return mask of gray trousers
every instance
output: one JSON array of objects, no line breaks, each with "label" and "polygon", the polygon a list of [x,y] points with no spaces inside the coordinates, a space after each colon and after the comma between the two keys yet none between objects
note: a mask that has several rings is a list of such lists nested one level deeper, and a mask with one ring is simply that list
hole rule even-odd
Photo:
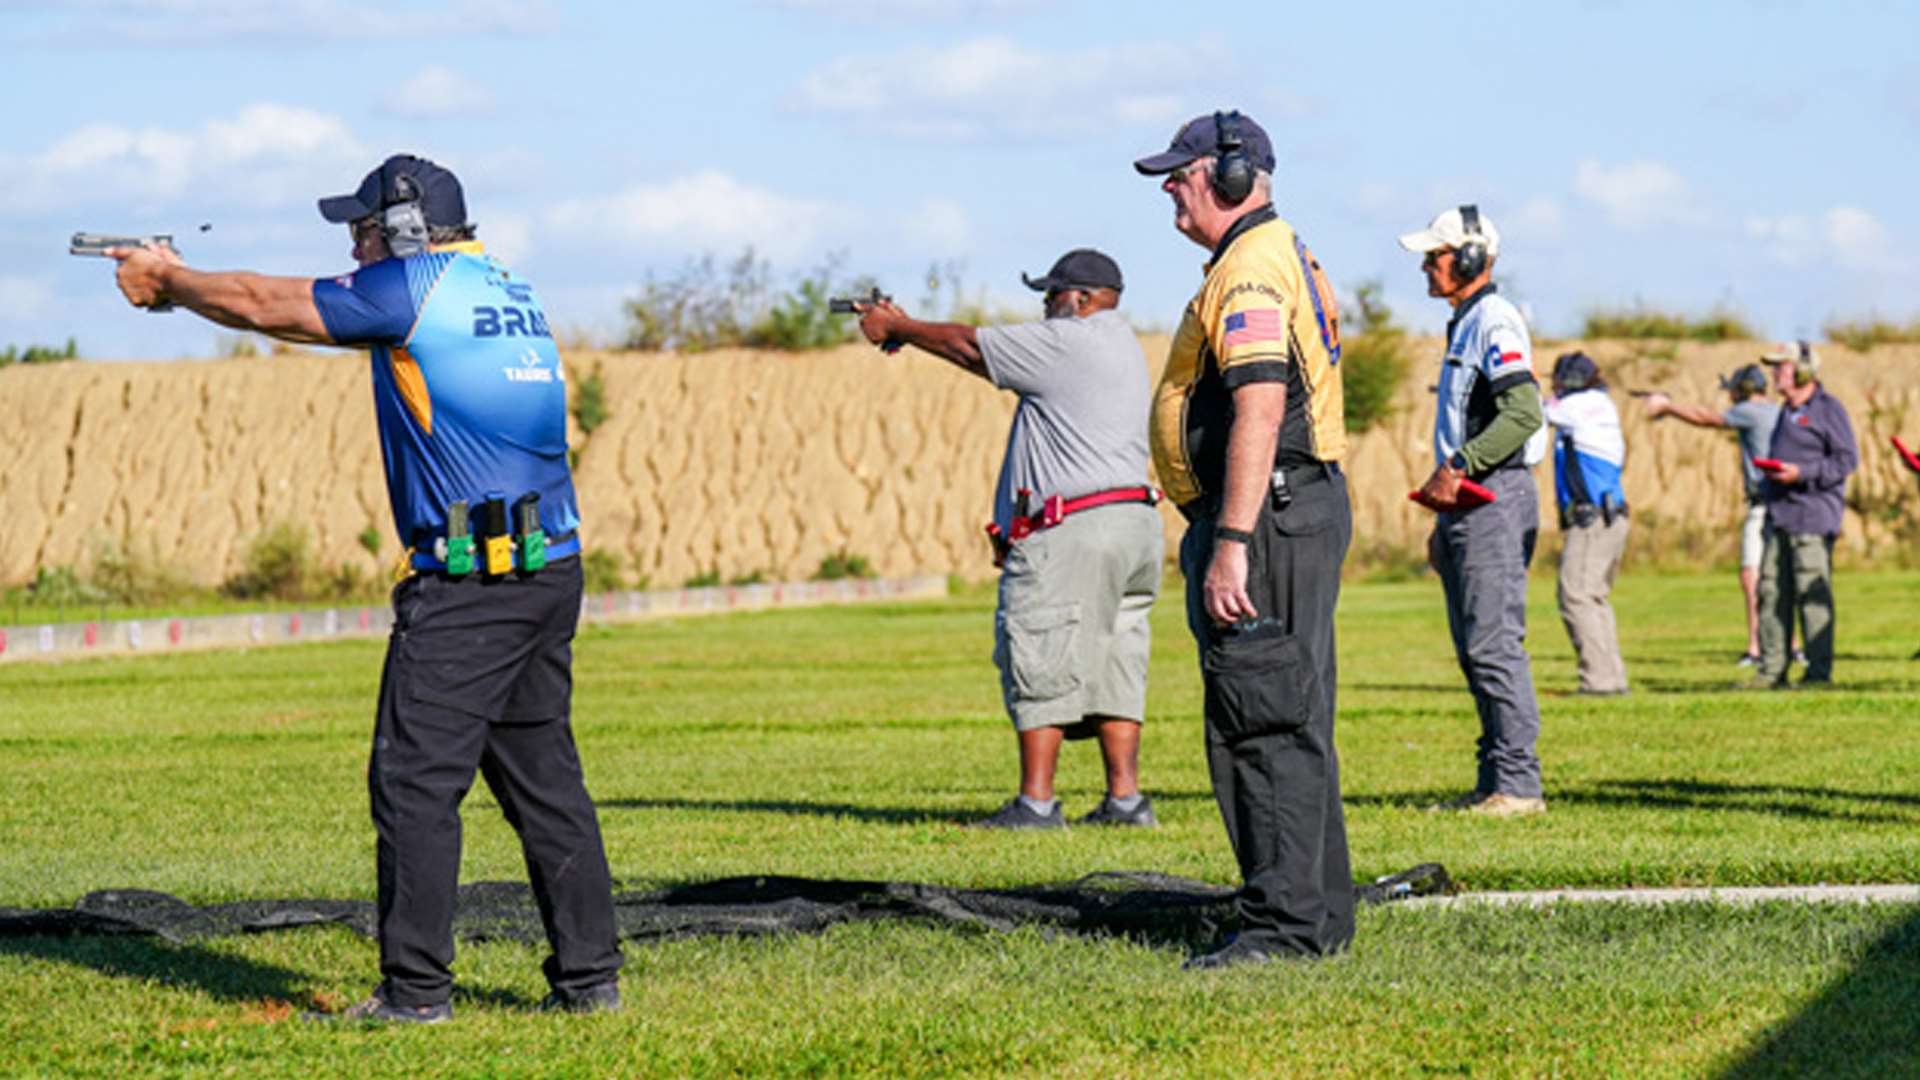
[{"label": "gray trousers", "polygon": [[1834,602],[1832,586],[1832,537],[1791,533],[1769,526],[1766,533],[1758,590],[1759,637],[1761,649],[1758,677],[1779,681],[1785,678],[1789,658],[1787,649],[1797,608],[1808,662],[1803,678],[1815,682],[1831,680],[1834,657]]},{"label": "gray trousers", "polygon": [[1523,469],[1497,470],[1482,482],[1496,494],[1496,502],[1470,511],[1440,515],[1432,541],[1432,553],[1444,587],[1450,628],[1458,662],[1472,692],[1481,725],[1476,791],[1536,798],[1542,794],[1541,771],[1535,748],[1540,726],[1540,714],[1524,640],[1527,593],[1527,574],[1538,533],[1538,496],[1531,474]]},{"label": "gray trousers", "polygon": [[1202,586],[1214,549],[1213,512],[1204,512],[1192,522],[1180,545],[1190,628],[1200,647],[1208,763],[1215,794],[1244,882],[1237,900],[1243,937],[1276,951],[1319,956],[1345,948],[1354,934],[1354,896],[1334,740],[1336,662],[1334,620],[1342,565],[1353,529],[1345,479],[1336,472],[1294,484],[1295,502],[1277,515],[1264,503],[1248,551],[1248,592],[1261,618],[1232,628],[1218,627],[1204,611]]},{"label": "gray trousers", "polygon": [[1564,533],[1565,543],[1559,569],[1557,596],[1559,613],[1575,651],[1581,690],[1598,693],[1616,693],[1628,690],[1626,671],[1617,638],[1615,617],[1608,598],[1628,539],[1629,521],[1621,514],[1609,525],[1598,519],[1585,526],[1570,526]]}]

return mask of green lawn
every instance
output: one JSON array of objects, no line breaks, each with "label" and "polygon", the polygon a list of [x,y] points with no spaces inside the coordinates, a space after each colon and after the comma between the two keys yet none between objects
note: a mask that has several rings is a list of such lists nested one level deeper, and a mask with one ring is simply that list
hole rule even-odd
[{"label": "green lawn", "polygon": [[[373,945],[335,928],[173,946],[140,939],[0,939],[0,1073],[563,1075],[695,1074],[1420,1075],[1920,1072],[1920,918],[1913,909],[1772,906],[1746,911],[1601,907],[1523,912],[1368,910],[1353,953],[1329,962],[1196,977],[1181,973],[1177,949],[1032,932],[999,936],[912,925],[851,925],[814,937],[628,946],[627,1014],[582,1020],[525,1015],[542,993],[537,950],[504,942],[462,946],[457,1025],[434,1031],[340,1032],[272,1021],[316,995],[360,997],[376,978]],[[1435,859],[1468,888],[1909,881],[1920,877],[1919,574],[1841,573],[1839,690],[1793,694],[1730,692],[1742,633],[1733,575],[1625,577],[1616,592],[1635,695],[1595,701],[1578,696],[1547,579],[1535,580],[1532,645],[1542,698],[1549,815],[1506,823],[1426,815],[1419,807],[1471,785],[1475,721],[1447,642],[1437,583],[1350,585],[1342,605],[1340,745],[1356,874],[1369,877]],[[1228,882],[1234,874],[1200,756],[1197,673],[1174,591],[1161,603],[1142,773],[1165,825],[1157,831],[997,837],[957,827],[1012,794],[1015,758],[989,663],[991,595],[977,591],[945,602],[695,618],[584,631],[577,649],[576,728],[616,874],[631,888],[754,872],[1008,886],[1135,868]],[[0,668],[0,906],[66,905],[92,889],[137,885],[204,901],[267,896],[371,896],[373,881],[363,773],[381,646],[354,643]],[[518,848],[481,785],[469,802],[465,879],[519,878]],[[1098,755],[1073,745],[1060,782],[1070,816],[1099,797]]]}]

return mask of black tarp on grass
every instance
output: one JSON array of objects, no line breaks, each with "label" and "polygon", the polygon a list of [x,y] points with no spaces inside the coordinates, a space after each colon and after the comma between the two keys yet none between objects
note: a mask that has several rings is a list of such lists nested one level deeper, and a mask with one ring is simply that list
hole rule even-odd
[{"label": "black tarp on grass", "polygon": [[[669,937],[813,932],[859,920],[907,919],[987,930],[1008,930],[1032,924],[1076,933],[1118,935],[1164,941],[1206,942],[1235,924],[1232,889],[1146,871],[1092,874],[1069,883],[1002,889],[973,889],[915,883],[762,876],[733,877],[652,892],[616,893],[616,917],[621,939],[642,941]],[[198,906],[160,892],[122,888],[89,893],[70,909],[0,908],[0,937],[135,934],[178,941],[336,923],[372,938],[375,906],[370,900],[253,900]],[[540,942],[544,936],[531,890],[523,883],[483,882],[460,887],[454,929],[459,939]],[[1357,888],[1362,902],[1378,903],[1409,896],[1451,891],[1451,882],[1439,864],[1423,865]]]}]

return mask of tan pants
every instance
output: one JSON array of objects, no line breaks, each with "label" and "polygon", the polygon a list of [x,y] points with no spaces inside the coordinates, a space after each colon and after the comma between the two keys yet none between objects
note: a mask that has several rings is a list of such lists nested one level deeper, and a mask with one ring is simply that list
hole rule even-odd
[{"label": "tan pants", "polygon": [[1560,615],[1577,655],[1581,691],[1598,693],[1626,692],[1628,685],[1609,596],[1628,537],[1629,523],[1625,516],[1618,516],[1610,526],[1597,520],[1590,525],[1567,528],[1559,571],[1557,597]]}]

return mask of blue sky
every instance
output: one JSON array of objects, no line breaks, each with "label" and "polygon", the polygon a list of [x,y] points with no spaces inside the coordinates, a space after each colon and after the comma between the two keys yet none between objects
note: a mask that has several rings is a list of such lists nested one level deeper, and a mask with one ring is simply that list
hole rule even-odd
[{"label": "blue sky", "polygon": [[1119,259],[1129,282],[1123,309],[1139,324],[1170,326],[1196,283],[1204,253],[1173,232],[1168,199],[1129,167],[1193,114],[1237,105],[1268,128],[1279,158],[1275,196],[1343,288],[1379,277],[1399,314],[1420,329],[1445,321],[1394,238],[1456,202],[1476,200],[1504,234],[1499,274],[1546,334],[1570,334],[1585,309],[1636,302],[1696,312],[1729,305],[1775,336],[1815,334],[1831,315],[1920,315],[1920,14],[1901,2],[1704,1],[1434,4],[1262,4],[1203,23],[1185,5],[1003,0],[744,0],[651,4],[423,0],[405,5],[344,0],[0,0],[0,46],[12,105],[0,141],[0,345],[77,341],[88,356],[126,358],[212,355],[217,329],[186,315],[146,316],[120,304],[104,264],[63,254],[72,230],[174,232],[194,265],[316,276],[349,268],[347,233],[318,219],[313,199],[348,190],[388,152],[431,156],[460,174],[483,239],[536,283],[554,325],[616,337],[622,297],[704,252],[727,258],[750,244],[788,276],[837,253],[912,301],[931,263],[961,261],[966,287],[1039,311],[1017,280],[1071,246],[1099,246]]}]

